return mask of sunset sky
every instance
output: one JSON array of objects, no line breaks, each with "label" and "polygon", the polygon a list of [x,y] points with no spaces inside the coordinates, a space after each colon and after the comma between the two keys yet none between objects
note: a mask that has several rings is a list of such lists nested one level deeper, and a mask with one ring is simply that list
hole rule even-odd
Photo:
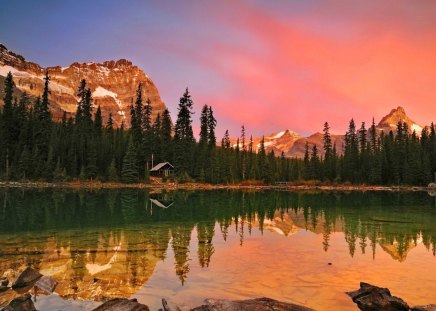
[{"label": "sunset sky", "polygon": [[83,1],[1,1],[0,20],[0,41],[10,49],[43,66],[68,65],[74,62],[101,61],[123,58],[131,60],[148,74],[156,84],[163,100],[175,119],[179,97],[187,85],[190,89],[196,106],[194,118],[197,126],[201,105],[213,105],[218,121],[218,137],[228,128],[233,136],[239,133],[240,125],[245,124],[249,132],[258,135],[281,131],[286,128],[305,134],[321,131],[324,122],[328,120],[334,132],[343,133],[351,116],[358,121],[370,121],[373,116],[378,120],[394,107],[403,106],[409,116],[418,123],[425,124],[436,120],[436,1],[407,1],[397,0],[357,1],[296,0],[270,1],[123,1],[119,0]]}]

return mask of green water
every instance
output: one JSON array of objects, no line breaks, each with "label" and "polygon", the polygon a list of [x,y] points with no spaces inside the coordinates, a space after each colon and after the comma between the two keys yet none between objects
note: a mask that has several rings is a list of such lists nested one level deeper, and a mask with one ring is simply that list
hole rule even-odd
[{"label": "green water", "polygon": [[[236,299],[267,296],[286,301],[304,304],[320,310],[335,308],[352,311],[355,307],[342,292],[357,288],[359,280],[368,280],[390,288],[399,295],[412,300],[411,304],[436,302],[436,287],[428,275],[436,275],[436,211],[435,198],[421,192],[400,193],[396,192],[318,192],[310,193],[275,191],[252,192],[230,191],[176,192],[153,194],[135,189],[86,191],[51,189],[45,190],[0,189],[0,275],[21,269],[27,265],[53,276],[59,283],[56,293],[50,296],[41,295],[37,297],[37,307],[44,310],[70,309],[75,310],[90,310],[106,297],[135,297],[155,309],[159,306],[160,298],[164,297],[174,304],[194,305],[209,297]],[[0,295],[0,303],[6,303],[15,293],[8,292]]]}]

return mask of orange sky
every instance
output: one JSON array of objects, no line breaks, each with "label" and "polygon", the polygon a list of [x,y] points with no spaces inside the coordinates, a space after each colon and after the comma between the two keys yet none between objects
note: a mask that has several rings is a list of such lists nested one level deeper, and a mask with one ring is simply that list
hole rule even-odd
[{"label": "orange sky", "polygon": [[412,1],[402,0],[385,0],[373,1],[341,0],[211,1],[190,0],[181,2],[173,1],[133,1],[127,5],[112,0],[87,3],[87,10],[83,12],[79,1],[72,3],[51,1],[23,6],[17,3],[8,3],[0,15],[0,37],[9,48],[42,65],[68,65],[75,61],[103,61],[109,59],[128,58],[140,66],[155,82],[164,100],[175,119],[178,101],[186,86],[190,87],[195,103],[194,127],[198,130],[199,111],[204,104],[213,105],[218,121],[218,137],[228,128],[232,136],[238,135],[242,124],[254,135],[268,134],[288,128],[306,134],[321,130],[324,122],[328,120],[334,132],[343,133],[350,118],[370,122],[374,115],[377,122],[394,107],[403,106],[410,117],[422,125],[436,120],[436,2],[429,0]]}]

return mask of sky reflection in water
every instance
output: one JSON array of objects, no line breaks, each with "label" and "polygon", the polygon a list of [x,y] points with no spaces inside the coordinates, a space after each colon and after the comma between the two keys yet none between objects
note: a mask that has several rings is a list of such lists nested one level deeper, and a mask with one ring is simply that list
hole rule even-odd
[{"label": "sky reflection in water", "polygon": [[[436,286],[433,279],[436,274],[435,246],[436,240],[436,208],[434,199],[425,193],[355,192],[350,193],[332,192],[299,193],[274,191],[262,192],[217,191],[150,194],[141,190],[105,190],[92,192],[65,190],[35,190],[1,189],[0,194],[0,274],[10,269],[15,271],[29,264],[59,281],[57,296],[38,296],[37,308],[50,311],[62,307],[73,310],[89,310],[105,297],[136,297],[154,309],[159,308],[161,297],[166,297],[170,302],[192,306],[209,297],[236,299],[265,296],[309,306],[321,310],[336,309],[355,310],[355,306],[343,292],[357,288],[361,280],[390,288],[393,293],[413,304],[436,303]],[[14,294],[9,292],[0,296],[0,302],[8,301]]]}]

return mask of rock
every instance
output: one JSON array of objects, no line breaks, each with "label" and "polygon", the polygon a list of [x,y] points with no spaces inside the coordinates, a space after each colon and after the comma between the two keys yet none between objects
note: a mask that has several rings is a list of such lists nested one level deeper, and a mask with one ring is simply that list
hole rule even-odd
[{"label": "rock", "polygon": [[37,271],[29,267],[19,274],[17,278],[12,285],[12,288],[15,289],[31,286],[39,279],[43,276]]},{"label": "rock", "polygon": [[261,311],[265,310],[284,311],[314,311],[312,309],[294,304],[286,303],[275,300],[268,298],[256,298],[258,299],[253,299],[237,301],[208,299],[205,301],[205,305],[200,306],[193,309],[190,311]]},{"label": "rock", "polygon": [[399,298],[391,295],[389,289],[385,288],[378,287],[367,283],[361,282],[360,285],[360,289],[347,293],[358,306],[360,310],[367,311],[408,311],[409,307],[406,302]]},{"label": "rock", "polygon": [[431,305],[415,306],[410,309],[412,311],[436,311],[436,305],[434,304],[429,304]]},{"label": "rock", "polygon": [[136,299],[115,298],[108,301],[93,310],[94,311],[149,311],[149,310],[148,306],[138,303]]},{"label": "rock", "polygon": [[51,276],[42,276],[35,284],[36,287],[50,294],[53,293],[58,283],[58,282],[54,280]]},{"label": "rock", "polygon": [[4,311],[36,311],[36,309],[31,299],[31,294],[27,294],[14,299],[4,308]]},{"label": "rock", "polygon": [[171,309],[170,309],[166,300],[167,299],[162,299],[163,311],[171,311]]},{"label": "rock", "polygon": [[3,276],[4,277],[0,277],[0,286],[8,286],[9,282],[8,278]]}]

